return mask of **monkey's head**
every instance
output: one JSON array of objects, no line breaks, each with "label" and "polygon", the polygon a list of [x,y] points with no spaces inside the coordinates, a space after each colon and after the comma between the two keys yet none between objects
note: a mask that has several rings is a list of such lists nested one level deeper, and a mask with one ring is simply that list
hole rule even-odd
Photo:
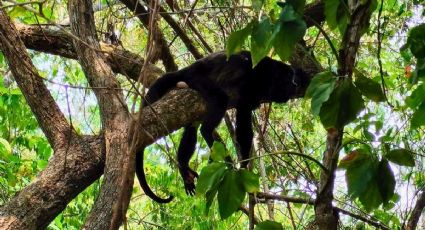
[{"label": "monkey's head", "polygon": [[272,77],[272,81],[269,94],[272,101],[282,103],[294,98],[299,98],[303,97],[308,86],[310,82],[311,77],[305,72],[301,69],[292,67],[285,64],[281,63],[274,66]]},{"label": "monkey's head", "polygon": [[311,76],[300,68],[295,68],[294,71],[294,81],[296,89],[295,92],[294,98],[304,97],[306,90],[307,89],[309,85],[311,80]]}]

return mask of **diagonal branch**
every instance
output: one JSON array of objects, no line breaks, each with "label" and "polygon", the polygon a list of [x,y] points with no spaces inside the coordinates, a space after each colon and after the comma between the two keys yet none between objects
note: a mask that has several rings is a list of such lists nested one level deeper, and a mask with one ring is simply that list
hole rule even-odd
[{"label": "diagonal branch", "polygon": [[[80,40],[74,40],[74,46],[80,63],[91,86],[98,101],[105,140],[106,152],[106,161],[104,175],[104,182],[102,185],[99,196],[85,224],[85,228],[90,229],[118,229],[123,217],[121,212],[126,210],[130,199],[123,200],[117,196],[130,197],[134,176],[134,154],[130,154],[128,146],[130,122],[130,115],[121,90],[108,90],[119,88],[119,85],[111,69],[105,62],[106,58],[100,50],[100,46],[96,35],[95,28],[92,4],[92,0],[70,0],[68,3],[68,9],[71,25],[71,31]],[[132,174],[126,178],[125,174],[128,171]],[[123,183],[130,185],[123,187]]]},{"label": "diagonal branch", "polygon": [[18,85],[44,133],[48,139],[50,144],[54,149],[64,144],[70,131],[70,127],[66,119],[43,82],[41,77],[34,66],[18,33],[11,21],[2,8],[0,11],[0,46],[2,51],[9,62],[9,66]]},{"label": "diagonal branch", "polygon": [[[73,59],[77,59],[77,54],[72,43],[72,38],[69,34],[57,29],[56,27],[46,26],[30,26],[22,24],[15,24],[21,38],[27,48],[42,52]],[[107,63],[115,73],[120,73],[127,76],[133,80],[137,81],[142,67],[144,63],[144,59],[140,56],[124,49],[118,48],[120,47],[105,44],[101,44],[101,49],[106,58]],[[146,77],[152,82],[160,76],[163,72],[161,69],[151,64],[147,64],[145,67],[146,73]]]},{"label": "diagonal branch", "polygon": [[[321,171],[319,187],[315,207],[315,211],[316,215],[315,219],[318,229],[329,230],[338,228],[339,215],[332,206],[334,185],[335,179],[335,174],[339,157],[339,151],[342,143],[343,135],[343,127],[339,128],[329,128],[327,131],[326,149],[323,155],[323,163],[328,169],[329,172]],[[350,7],[350,17],[349,22],[343,36],[339,52],[338,63],[338,72],[339,76],[344,76],[351,78],[356,59],[357,52],[360,44],[360,39],[366,27],[371,15],[371,9],[370,9],[372,0],[365,1],[355,0],[349,0],[348,4]]]},{"label": "diagonal branch", "polygon": [[413,209],[410,217],[407,224],[406,229],[407,230],[415,230],[419,221],[420,218],[425,208],[425,187],[423,187],[420,192],[418,196],[417,200]]}]

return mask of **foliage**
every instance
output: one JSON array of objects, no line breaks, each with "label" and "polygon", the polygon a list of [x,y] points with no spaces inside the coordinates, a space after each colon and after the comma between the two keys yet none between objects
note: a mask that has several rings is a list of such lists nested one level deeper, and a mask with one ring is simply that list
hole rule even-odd
[{"label": "foliage", "polygon": [[[370,25],[364,30],[357,56],[353,76],[338,75],[339,61],[331,49],[339,49],[351,17],[347,0],[324,0],[325,23],[308,28],[303,14],[305,5],[314,1],[288,1],[266,0],[241,1],[247,5],[232,1],[215,0],[210,1],[197,1],[192,16],[186,16],[195,1],[172,1],[182,9],[174,9],[173,17],[193,39],[193,45],[204,54],[210,52],[197,36],[198,32],[213,51],[225,49],[228,55],[247,49],[252,51],[254,65],[267,55],[288,62],[301,38],[305,40],[305,52],[315,57],[324,69],[312,79],[304,100],[289,101],[285,104],[265,104],[255,112],[254,123],[255,136],[253,170],[240,169],[227,161],[230,156],[236,162],[237,151],[228,128],[224,123],[217,129],[225,144],[214,143],[211,153],[203,139],[199,136],[195,156],[190,165],[200,174],[196,184],[196,197],[189,197],[185,194],[182,182],[173,161],[181,131],[176,132],[147,148],[145,167],[149,182],[156,191],[168,191],[177,197],[171,204],[161,205],[152,202],[143,194],[136,181],[127,217],[127,229],[246,229],[249,221],[246,215],[238,211],[240,206],[248,206],[247,193],[255,194],[265,192],[308,200],[316,196],[322,168],[315,162],[305,158],[302,153],[320,162],[326,147],[326,129],[344,129],[343,143],[339,150],[343,156],[339,160],[334,193],[336,207],[361,215],[368,213],[367,217],[392,229],[400,229],[413,206],[412,192],[425,186],[424,160],[425,90],[425,25],[423,20],[424,10],[418,1],[371,1],[369,8],[371,16]],[[26,103],[24,97],[9,72],[5,58],[0,53],[0,169],[0,206],[5,204],[19,191],[34,180],[47,164],[53,152]],[[63,112],[80,134],[97,134],[101,128],[97,103],[78,62],[37,52],[30,51],[31,57]],[[98,1],[95,15],[98,37],[103,40],[107,22],[112,21],[123,47],[135,53],[144,54],[147,41],[147,29],[140,29],[140,21],[119,2]],[[254,210],[260,220],[255,229],[274,229],[307,228],[314,219],[314,206],[288,202],[274,202],[274,204],[257,203]],[[101,179],[76,197],[47,229],[81,229],[99,192]],[[42,13],[37,14],[17,5],[5,8],[12,19],[20,23],[30,24],[60,22],[68,18],[65,1],[45,1],[40,5],[36,3],[25,4]],[[159,25],[180,68],[194,62],[183,42],[165,21],[161,20]],[[345,217],[341,219],[342,229],[372,229],[368,225],[352,217]],[[133,86],[125,76],[117,75],[124,90],[128,105],[132,106]],[[165,2],[160,4],[168,11],[173,11]],[[230,125],[234,120],[234,113],[229,111]],[[189,21],[197,29],[196,33],[189,27]],[[77,89],[63,85],[76,85]],[[301,154],[277,154],[295,152]]]}]

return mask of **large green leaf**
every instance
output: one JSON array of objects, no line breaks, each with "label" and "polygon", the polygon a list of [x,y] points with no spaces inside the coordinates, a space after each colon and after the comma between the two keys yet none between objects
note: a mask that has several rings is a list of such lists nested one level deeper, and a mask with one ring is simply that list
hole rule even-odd
[{"label": "large green leaf", "polygon": [[217,184],[207,191],[205,195],[206,201],[205,210],[205,214],[206,216],[209,212],[211,206],[218,191],[219,184],[217,182]]},{"label": "large green leaf", "polygon": [[339,84],[334,90],[327,101],[323,103],[319,113],[320,119],[323,125],[327,129],[332,127],[335,128],[341,128],[355,119],[356,119],[359,112],[364,109],[364,102],[359,91],[353,84],[349,79],[342,79]]},{"label": "large green leaf", "polygon": [[227,152],[225,147],[224,144],[218,141],[214,141],[213,145],[211,149],[211,157],[214,162],[217,162],[224,161],[225,157],[227,156]]},{"label": "large green leaf", "polygon": [[1,151],[0,153],[1,155],[1,152],[3,152],[7,154],[10,154],[12,151],[11,145],[10,144],[6,139],[0,138],[0,150],[4,149],[4,151]]},{"label": "large green leaf", "polygon": [[408,36],[407,43],[410,47],[410,49],[413,55],[417,58],[425,58],[425,24],[421,24],[411,29]]},{"label": "large green leaf", "polygon": [[302,14],[304,10],[304,8],[306,1],[304,0],[286,0],[286,3],[290,4],[298,14]]},{"label": "large green leaf", "polygon": [[254,229],[255,230],[283,230],[283,228],[282,224],[274,221],[267,220],[265,221],[258,223]]},{"label": "large green leaf", "polygon": [[232,32],[227,41],[226,52],[227,56],[229,57],[230,55],[238,52],[241,51],[243,45],[245,41],[251,33],[252,31],[253,24],[252,22],[247,25],[247,26],[240,30]]},{"label": "large green leaf", "polygon": [[295,11],[292,5],[286,4],[280,15],[279,19],[276,24],[274,28],[272,39],[273,39],[273,46],[276,52],[279,56],[281,60],[285,61],[290,58],[294,48],[297,43],[302,39],[305,34],[307,27],[305,21],[301,18],[300,14]]},{"label": "large green leaf", "polygon": [[366,187],[366,190],[362,192],[360,196],[359,197],[360,202],[362,203],[368,213],[369,212],[376,208],[381,204],[382,204],[382,197],[378,186],[375,180],[371,180],[373,181],[369,181],[369,183]]},{"label": "large green leaf", "polygon": [[423,101],[425,101],[425,84],[421,84],[416,87],[416,88],[411,94],[411,95],[407,97],[405,101],[408,106],[413,109],[417,107],[422,104]]},{"label": "large green leaf", "polygon": [[383,203],[386,204],[390,201],[394,194],[395,186],[396,182],[395,179],[394,174],[387,160],[383,159],[379,162],[378,166],[376,180],[382,199]]},{"label": "large green leaf", "polygon": [[261,9],[263,5],[265,0],[252,0],[252,8],[257,12],[259,12]]},{"label": "large green leaf", "polygon": [[324,10],[326,21],[329,27],[332,29],[338,28],[342,35],[345,31],[346,27],[348,23],[349,17],[348,7],[347,0],[326,0],[325,3],[325,10]]},{"label": "large green leaf", "polygon": [[357,149],[352,151],[342,158],[339,163],[338,168],[348,169],[350,167],[356,167],[356,165],[361,164],[366,160],[366,161],[370,160],[370,153],[367,151],[363,149]]},{"label": "large green leaf", "polygon": [[251,51],[252,61],[254,66],[266,56],[270,50],[271,47],[270,44],[272,37],[273,25],[268,17],[265,17],[260,23],[256,24],[253,25],[251,37]]},{"label": "large green leaf", "polygon": [[399,149],[394,149],[388,152],[385,156],[386,159],[396,164],[403,166],[408,166],[413,167],[415,166],[414,153],[406,149],[401,148]]},{"label": "large green leaf", "polygon": [[411,128],[414,129],[415,129],[421,126],[425,125],[425,104],[423,101],[421,104],[414,112],[411,119]]},{"label": "large green leaf", "polygon": [[246,194],[245,190],[241,182],[241,178],[239,178],[237,172],[232,170],[230,170],[225,172],[224,178],[218,189],[218,194],[219,212],[222,219],[226,219],[231,215],[238,210],[245,198]]},{"label": "large green leaf", "polygon": [[348,190],[348,194],[355,198],[361,196],[366,190],[370,186],[370,182],[374,179],[376,172],[377,162],[370,155],[367,157],[363,157],[362,159],[358,159],[355,164],[353,164],[349,167],[347,167],[346,174],[346,179]]},{"label": "large green leaf", "polygon": [[223,178],[223,175],[227,168],[226,164],[224,163],[213,162],[202,169],[199,177],[197,181],[196,192],[197,195],[201,195],[204,194],[221,182]]},{"label": "large green leaf", "polygon": [[252,172],[245,169],[240,169],[237,173],[243,185],[246,192],[251,193],[258,192],[259,190],[259,175],[255,174]]},{"label": "large green leaf", "polygon": [[376,82],[371,79],[367,78],[358,72],[356,75],[356,79],[355,83],[363,95],[372,100],[372,101],[379,102],[385,101],[385,96],[379,83]]},{"label": "large green leaf", "polygon": [[332,72],[326,71],[327,72],[322,72],[315,75],[312,79],[306,91],[306,97],[311,98],[312,98],[311,103],[311,109],[313,114],[315,115],[319,115],[320,109],[322,105],[322,104],[328,100],[330,95],[334,89],[336,80]]}]

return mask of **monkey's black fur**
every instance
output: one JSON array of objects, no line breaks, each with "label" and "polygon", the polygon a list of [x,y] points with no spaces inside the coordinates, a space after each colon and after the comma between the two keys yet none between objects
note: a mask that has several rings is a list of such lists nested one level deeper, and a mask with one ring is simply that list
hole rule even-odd
[{"label": "monkey's black fur", "polygon": [[[176,87],[178,82],[184,82],[191,88],[199,92],[206,102],[207,112],[202,121],[200,131],[210,148],[214,141],[213,131],[218,126],[224,115],[227,108],[236,107],[236,137],[243,160],[248,160],[252,143],[253,133],[251,124],[252,116],[252,111],[264,102],[274,102],[283,103],[292,98],[302,97],[310,81],[310,77],[303,71],[267,57],[263,59],[253,68],[250,52],[242,51],[227,58],[224,52],[216,53],[197,61],[191,65],[178,71],[166,74],[155,82],[148,92],[142,104],[146,106],[157,101],[172,88]],[[195,149],[197,132],[197,127],[188,124],[185,128],[178,150],[177,155],[179,170],[184,182],[186,193],[193,195],[195,191],[194,179],[199,175],[188,166]],[[136,155],[136,172],[142,188],[149,197],[159,203],[169,203],[173,197],[165,199],[158,197],[150,188],[147,183],[143,168],[143,152]],[[248,161],[243,161],[240,167],[247,167]]]}]

